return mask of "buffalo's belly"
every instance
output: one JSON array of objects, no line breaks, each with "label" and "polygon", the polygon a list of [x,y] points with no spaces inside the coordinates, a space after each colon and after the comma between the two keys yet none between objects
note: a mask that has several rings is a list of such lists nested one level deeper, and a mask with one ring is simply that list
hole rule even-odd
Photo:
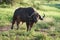
[{"label": "buffalo's belly", "polygon": [[20,21],[25,22],[29,20],[27,17],[20,17]]}]

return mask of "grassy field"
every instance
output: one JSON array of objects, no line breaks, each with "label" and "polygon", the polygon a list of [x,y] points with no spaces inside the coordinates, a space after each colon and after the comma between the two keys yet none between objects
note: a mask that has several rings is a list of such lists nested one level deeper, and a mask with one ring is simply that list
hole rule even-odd
[{"label": "grassy field", "polygon": [[[43,21],[39,20],[35,25],[34,23],[32,30],[29,32],[26,31],[26,27],[25,22],[22,26],[21,24],[19,30],[16,30],[16,26],[15,24],[14,30],[2,31],[0,33],[0,40],[60,40],[60,3],[59,5],[57,4],[48,4],[44,5],[40,5],[39,9],[36,10],[38,11],[40,15],[43,15],[44,12],[46,16]],[[3,26],[10,25],[11,25],[12,17],[14,12],[16,8],[0,8],[0,27],[5,27]],[[57,6],[56,7],[56,5],[57,5]],[[8,26],[8,27],[9,27],[10,26]]]}]

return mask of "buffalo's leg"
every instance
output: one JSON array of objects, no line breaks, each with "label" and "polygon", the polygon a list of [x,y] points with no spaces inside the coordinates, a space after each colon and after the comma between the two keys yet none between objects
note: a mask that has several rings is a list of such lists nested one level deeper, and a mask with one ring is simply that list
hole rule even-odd
[{"label": "buffalo's leg", "polygon": [[20,20],[20,16],[17,16],[16,22],[17,24],[17,31],[19,28]]},{"label": "buffalo's leg", "polygon": [[17,31],[19,28],[20,21],[18,20],[17,20]]},{"label": "buffalo's leg", "polygon": [[29,24],[30,23],[26,22],[27,30],[28,32],[29,28]]},{"label": "buffalo's leg", "polygon": [[30,31],[33,25],[33,23],[32,21],[29,25],[30,29],[29,29]]},{"label": "buffalo's leg", "polygon": [[14,21],[13,19],[11,28],[12,30],[15,22],[15,19]]},{"label": "buffalo's leg", "polygon": [[17,24],[17,31],[19,28],[19,21]]}]

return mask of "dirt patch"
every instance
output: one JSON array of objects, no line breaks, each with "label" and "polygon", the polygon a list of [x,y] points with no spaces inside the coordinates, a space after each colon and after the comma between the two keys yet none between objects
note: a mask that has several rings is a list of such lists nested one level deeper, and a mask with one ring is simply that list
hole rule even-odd
[{"label": "dirt patch", "polygon": [[11,25],[5,25],[7,26],[0,27],[0,31],[7,31],[11,29]]}]

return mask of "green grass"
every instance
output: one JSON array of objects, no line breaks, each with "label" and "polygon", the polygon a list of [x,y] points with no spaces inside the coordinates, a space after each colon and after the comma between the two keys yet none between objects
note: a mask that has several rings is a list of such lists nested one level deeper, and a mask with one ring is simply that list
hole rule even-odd
[{"label": "green grass", "polygon": [[11,8],[0,8],[0,26],[2,26],[8,24],[8,22],[11,22],[12,17],[13,13],[13,9]]},{"label": "green grass", "polygon": [[[59,40],[60,38],[60,30],[59,32],[60,28],[60,9],[55,7],[55,5],[49,6],[51,5],[40,5],[39,9],[37,10],[41,16],[42,15],[43,15],[44,12],[46,16],[42,22],[41,20],[39,21],[35,24],[33,26],[32,30],[29,32],[26,31],[26,27],[25,22],[22,26],[21,24],[19,30],[13,29],[15,30],[11,30],[5,31],[0,32],[0,40],[16,40],[14,39],[23,40],[55,40],[53,39]],[[8,25],[12,24],[11,23],[13,14],[16,8],[0,8],[0,27]],[[45,31],[47,33],[42,33],[39,31],[36,32],[35,30],[40,30],[41,29],[47,29],[49,30]],[[55,30],[53,31],[49,28],[54,27],[55,27]],[[55,37],[50,35],[55,33],[56,36]],[[48,33],[47,35],[45,34]]]}]

